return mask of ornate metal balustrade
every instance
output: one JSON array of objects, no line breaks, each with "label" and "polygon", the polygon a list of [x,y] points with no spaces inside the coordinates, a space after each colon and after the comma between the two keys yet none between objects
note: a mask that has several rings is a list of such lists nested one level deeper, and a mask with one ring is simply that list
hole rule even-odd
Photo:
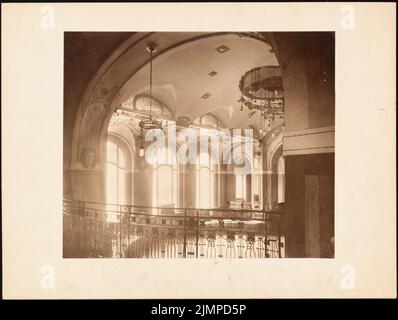
[{"label": "ornate metal balustrade", "polygon": [[284,258],[284,238],[282,234],[282,213],[273,211],[218,209],[165,208],[110,204],[64,200],[63,226],[64,230],[64,257],[125,258],[272,258]]}]

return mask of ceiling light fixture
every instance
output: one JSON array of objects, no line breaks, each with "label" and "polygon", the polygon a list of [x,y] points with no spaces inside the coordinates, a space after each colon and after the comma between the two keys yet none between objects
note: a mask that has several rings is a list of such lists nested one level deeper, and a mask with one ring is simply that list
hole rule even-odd
[{"label": "ceiling light fixture", "polygon": [[260,133],[265,133],[275,127],[275,121],[278,119],[284,120],[284,94],[281,75],[279,67],[271,66],[263,66],[249,70],[243,75],[240,81],[239,86],[241,93],[241,97],[239,101],[241,104],[241,111],[244,111],[245,106],[248,110],[248,117],[250,118],[258,112],[260,112],[262,117],[264,120],[264,130]]},{"label": "ceiling light fixture", "polygon": [[151,44],[149,44],[146,49],[150,54],[150,82],[149,103],[149,115],[147,116],[139,122],[139,126],[141,129],[142,134],[143,130],[156,129],[162,129],[162,123],[161,121],[156,119],[156,118],[152,113],[152,104],[153,100],[152,95],[152,71],[153,55],[156,51],[155,45]]},{"label": "ceiling light fixture", "polygon": [[216,47],[218,48],[214,49],[220,53],[224,53],[230,50],[230,48],[224,45],[220,45],[222,46]]}]

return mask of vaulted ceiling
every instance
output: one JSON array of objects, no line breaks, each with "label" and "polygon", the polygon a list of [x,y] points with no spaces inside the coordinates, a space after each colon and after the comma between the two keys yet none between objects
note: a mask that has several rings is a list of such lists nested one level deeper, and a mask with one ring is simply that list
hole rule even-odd
[{"label": "vaulted ceiling", "polygon": [[[259,128],[263,125],[259,113],[250,119],[245,112],[241,112],[239,100],[241,96],[239,88],[239,81],[243,74],[251,69],[265,65],[270,66],[278,65],[276,57],[267,43],[248,37],[242,37],[237,34],[223,34],[190,41],[154,56],[153,67],[153,96],[168,106],[176,120],[179,116],[186,116],[193,120],[205,113],[211,113],[220,119],[226,127],[244,128],[250,125]],[[138,94],[149,94],[149,64],[146,64],[131,76],[118,93],[121,102]],[[150,57],[144,46],[142,54]],[[150,40],[156,43],[156,37]],[[168,34],[158,33],[163,37]]]}]

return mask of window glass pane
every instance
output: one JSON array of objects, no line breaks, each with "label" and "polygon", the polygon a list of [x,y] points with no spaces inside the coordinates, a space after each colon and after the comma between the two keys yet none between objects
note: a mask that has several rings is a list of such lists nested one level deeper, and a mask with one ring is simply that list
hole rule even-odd
[{"label": "window glass pane", "polygon": [[209,114],[208,114],[201,116],[201,124],[205,126],[209,126],[215,128],[217,128],[217,121],[215,117]]},{"label": "window glass pane", "polygon": [[200,166],[208,166],[209,164],[209,155],[206,153],[202,152],[201,154],[200,152],[199,158],[199,162]]},{"label": "window glass pane", "polygon": [[245,201],[246,199],[246,180],[247,176],[246,175],[242,175],[242,187],[243,185],[242,192],[242,197]]},{"label": "window glass pane", "polygon": [[167,160],[166,157],[166,149],[164,148],[156,148],[155,150],[155,154],[154,154],[156,161],[155,163],[158,165],[160,165],[165,164]]},{"label": "window glass pane", "polygon": [[108,162],[112,162],[116,164],[117,162],[117,146],[115,143],[108,141],[107,144],[107,160]]},{"label": "window glass pane", "polygon": [[210,208],[214,206],[214,174],[213,172],[209,170],[209,201],[208,208]]},{"label": "window glass pane", "polygon": [[198,157],[199,167],[197,173],[197,193],[196,197],[197,201],[197,206],[201,208],[212,208],[214,205],[214,173],[212,169],[212,161],[210,154],[206,152],[201,152]]},{"label": "window glass pane", "polygon": [[125,156],[123,151],[119,146],[118,151],[118,166],[122,168],[125,168],[126,167],[126,163]]},{"label": "window glass pane", "polygon": [[158,169],[158,190],[159,202],[163,204],[169,202],[167,201],[171,201],[172,185],[172,176],[171,172],[172,170],[170,167],[166,166],[160,166]]},{"label": "window glass pane", "polygon": [[119,174],[118,175],[118,204],[125,204],[125,197],[126,193],[125,186],[125,170],[123,169],[118,169]]},{"label": "window glass pane", "polygon": [[176,204],[177,206],[177,189],[178,177],[177,170],[173,170],[173,177],[172,181],[173,181],[172,187],[173,185],[172,199],[172,203]]},{"label": "window glass pane", "polygon": [[169,149],[165,149],[164,154],[165,163],[169,165],[175,165],[176,163],[176,157],[174,152]]},{"label": "window glass pane", "polygon": [[260,176],[256,175],[251,176],[253,177],[253,194],[255,195],[259,195],[259,177]]},{"label": "window glass pane", "polygon": [[160,206],[173,204],[175,207],[177,204],[177,169],[176,165],[175,156],[171,151],[166,148],[161,150],[157,154],[158,159],[162,164],[154,168],[153,175],[153,192],[154,200],[153,202],[154,206]]},{"label": "window glass pane", "polygon": [[254,168],[257,169],[261,169],[261,166],[259,160],[256,158],[254,158]]},{"label": "window glass pane", "polygon": [[237,199],[242,197],[242,186],[241,175],[236,175],[235,196]]},{"label": "window glass pane", "polygon": [[285,201],[285,177],[284,158],[282,157],[281,156],[278,162],[278,168],[277,166],[278,175],[278,203],[281,203]]},{"label": "window glass pane", "polygon": [[236,175],[236,198],[239,199],[245,199],[246,197],[246,187],[245,189],[246,176],[244,175]]},{"label": "window glass pane", "polygon": [[159,102],[146,96],[141,96],[135,100],[135,108],[139,111],[145,111],[149,113],[149,111],[153,114],[161,114],[163,109]]},{"label": "window glass pane", "polygon": [[107,167],[106,176],[107,196],[107,203],[111,203],[116,204],[117,202],[117,170],[115,165],[108,162]]},{"label": "window glass pane", "polygon": [[199,170],[198,179],[198,195],[197,195],[199,200],[197,205],[201,208],[208,208],[212,206],[212,195],[213,191],[212,184],[212,176],[211,172],[208,168],[204,167],[206,168],[202,168]]},{"label": "window glass pane", "polygon": [[[126,159],[125,155],[120,147],[116,144],[110,141],[107,141],[107,153],[106,176],[106,202],[109,204],[126,204],[126,173],[125,169],[126,163]],[[115,213],[109,211],[115,210],[115,206],[108,205],[108,221],[116,221],[117,217]]]}]

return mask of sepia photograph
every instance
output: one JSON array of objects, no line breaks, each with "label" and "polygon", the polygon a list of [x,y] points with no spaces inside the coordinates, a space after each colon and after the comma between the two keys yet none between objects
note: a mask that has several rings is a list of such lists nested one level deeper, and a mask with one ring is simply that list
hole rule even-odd
[{"label": "sepia photograph", "polygon": [[64,121],[63,258],[181,258],[206,259],[293,258],[334,258],[334,192],[335,36],[332,32],[64,32]]},{"label": "sepia photograph", "polygon": [[139,3],[5,3],[1,5],[1,43],[2,259],[2,299],[78,300],[83,299],[137,300],[134,317],[242,315],[253,319],[256,299],[329,299],[396,298],[396,3]]}]

